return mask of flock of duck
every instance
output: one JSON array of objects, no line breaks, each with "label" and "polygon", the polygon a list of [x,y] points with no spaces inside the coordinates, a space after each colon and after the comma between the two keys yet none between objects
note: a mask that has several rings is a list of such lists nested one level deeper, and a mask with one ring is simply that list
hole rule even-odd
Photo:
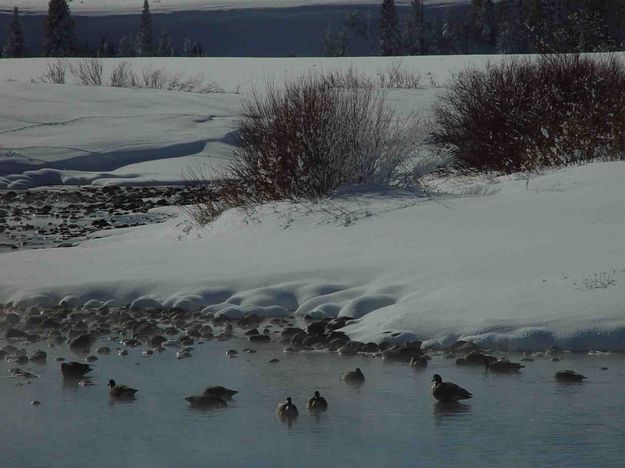
[{"label": "flock of duck", "polygon": [[[239,392],[222,386],[208,386],[202,394],[189,396],[184,399],[193,407],[204,409],[216,409],[228,407],[228,402]],[[454,403],[472,398],[473,394],[455,383],[445,382],[439,374],[434,374],[432,380],[432,396],[441,403]],[[502,373],[512,373],[519,372],[523,365],[503,359],[496,359],[477,352],[472,352],[464,358],[457,359],[457,365],[467,365],[480,359],[483,361],[486,370]],[[81,379],[78,384],[85,385],[92,384],[86,375],[94,369],[88,364],[77,362],[63,363],[61,365],[61,374],[68,379]],[[108,383],[110,397],[114,399],[126,399],[133,400],[138,390],[126,385],[119,385],[111,378]],[[285,401],[278,404],[276,411],[277,416],[283,420],[292,420],[298,416],[298,410],[291,397],[287,397]],[[306,407],[311,412],[322,412],[328,409],[327,400],[321,395],[319,391],[315,391],[313,396],[307,401]],[[360,368],[356,368],[341,375],[340,380],[350,385],[362,385],[365,381],[365,376]],[[586,377],[572,370],[556,371],[555,380],[561,383],[569,383],[582,382]],[[423,361],[412,357],[410,367],[423,367]]]}]

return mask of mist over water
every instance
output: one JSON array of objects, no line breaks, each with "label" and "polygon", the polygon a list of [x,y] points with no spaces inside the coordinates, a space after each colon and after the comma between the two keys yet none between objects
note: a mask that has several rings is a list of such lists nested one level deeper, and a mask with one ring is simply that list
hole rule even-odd
[{"label": "mist over water", "polygon": [[[151,357],[142,357],[140,348],[131,349],[125,358],[115,352],[99,358],[91,375],[95,385],[87,388],[63,381],[55,356],[80,361],[63,346],[49,349],[47,363],[19,366],[41,376],[27,384],[22,379],[8,378],[11,363],[0,361],[0,466],[39,466],[92,467],[129,466],[173,467],[184,466],[537,466],[621,466],[625,451],[625,435],[621,429],[625,414],[625,358],[621,355],[597,356],[565,355],[560,363],[538,357],[517,375],[488,374],[481,368],[456,367],[454,360],[435,357],[426,370],[414,370],[402,363],[390,363],[371,357],[346,357],[325,353],[284,354],[278,344],[254,345],[257,355],[241,352],[251,344],[242,338],[224,342],[213,341],[195,345],[191,359],[177,360],[172,349]],[[222,385],[239,391],[226,409],[205,411],[189,408],[183,397],[201,393],[207,385]],[[475,396],[464,405],[440,405],[431,397],[430,380],[435,373],[470,390]],[[139,389],[135,402],[112,402],[106,384],[110,378]],[[559,386],[552,378],[555,370],[571,368],[589,377],[584,384]],[[290,425],[276,418],[276,405],[290,395],[301,413]],[[327,398],[330,410],[317,416],[310,415],[304,405],[317,389]],[[354,388],[339,381],[340,374],[359,366],[367,378],[364,385]],[[228,359],[225,350],[238,349],[239,357]],[[42,401],[40,406],[29,405],[32,400]],[[269,364],[271,358],[281,359],[279,363]],[[114,349],[117,343],[102,342]]]}]

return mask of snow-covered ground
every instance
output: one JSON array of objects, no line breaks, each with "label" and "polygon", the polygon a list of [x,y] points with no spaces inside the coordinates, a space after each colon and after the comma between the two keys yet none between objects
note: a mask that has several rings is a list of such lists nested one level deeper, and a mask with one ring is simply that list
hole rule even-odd
[{"label": "snow-covered ground", "polygon": [[[625,251],[621,245],[625,224],[625,161],[567,168],[524,180],[512,178],[480,181],[434,181],[439,194],[430,200],[413,194],[379,190],[349,192],[317,205],[283,203],[260,207],[253,212],[228,211],[209,227],[186,231],[184,214],[162,224],[104,232],[74,248],[37,250],[0,254],[0,303],[53,305],[63,300],[74,305],[112,300],[138,308],[157,304],[195,309],[236,318],[246,312],[275,316],[295,311],[300,316],[344,315],[358,318],[346,329],[353,339],[369,340],[421,338],[449,343],[460,338],[507,345],[512,349],[542,349],[553,344],[572,349],[625,350]],[[227,93],[209,95],[30,83],[41,71],[41,61],[28,61],[0,62],[0,78],[21,81],[0,81],[0,144],[3,154],[0,164],[0,183],[17,188],[51,183],[51,178],[100,183],[118,182],[179,181],[188,160],[225,161],[231,149],[231,134],[242,94],[251,77],[261,81],[312,67],[346,66],[357,63],[374,74],[384,59],[356,61],[210,59],[166,62],[173,70],[200,73],[223,84]],[[481,57],[429,58],[407,60],[405,64],[442,81],[469,60],[482,63]],[[406,110],[427,109],[440,89],[391,91],[388,98]],[[29,175],[19,163],[35,170]]]}]

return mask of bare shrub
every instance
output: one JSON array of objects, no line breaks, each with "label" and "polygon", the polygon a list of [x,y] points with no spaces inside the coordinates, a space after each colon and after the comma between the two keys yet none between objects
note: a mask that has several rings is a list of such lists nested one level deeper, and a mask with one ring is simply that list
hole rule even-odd
[{"label": "bare shrub", "polygon": [[358,184],[389,184],[396,181],[408,161],[417,155],[423,134],[421,120],[417,115],[400,115],[386,103],[384,93],[371,87],[338,88],[330,85],[326,76],[309,75],[287,81],[284,86],[278,87],[271,83],[263,93],[255,91],[243,103],[242,115],[238,124],[239,144],[225,173],[232,178],[207,194],[195,207],[197,221],[206,222],[227,208],[261,202],[289,199],[316,199],[328,195],[340,186]]},{"label": "bare shrub", "polygon": [[450,146],[459,167],[508,173],[531,170],[599,159],[618,159],[623,157],[625,148],[625,63],[616,56],[548,55],[537,59],[525,58],[506,59],[496,64],[489,63],[484,69],[467,69],[454,78],[447,93],[435,108],[435,139],[441,144]]},{"label": "bare shrub", "polygon": [[109,85],[113,87],[131,88],[138,87],[138,79],[136,75],[128,63],[124,61],[116,65],[113,69],[110,76],[109,81]]},{"label": "bare shrub", "polygon": [[75,84],[86,86],[102,86],[103,68],[102,61],[96,58],[86,58],[76,63],[69,64],[69,68]]},{"label": "bare shrub", "polygon": [[421,74],[410,71],[405,68],[401,60],[395,60],[386,68],[378,71],[377,76],[377,85],[383,88],[408,89],[418,89],[423,87],[422,78]]},{"label": "bare shrub", "polygon": [[58,58],[52,61],[48,61],[44,70],[41,76],[41,81],[46,83],[65,84],[66,73],[68,66],[68,62],[64,59]]}]

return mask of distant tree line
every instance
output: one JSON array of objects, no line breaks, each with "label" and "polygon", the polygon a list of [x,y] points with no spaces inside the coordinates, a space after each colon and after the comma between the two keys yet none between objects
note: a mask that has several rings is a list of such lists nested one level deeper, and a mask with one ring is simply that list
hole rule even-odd
[{"label": "distant tree line", "polygon": [[[71,12],[66,0],[50,0],[48,11],[44,24],[44,38],[41,48],[40,55],[50,57],[92,56],[105,57],[145,57],[156,56],[161,57],[174,56],[175,52],[171,35],[164,28],[158,37],[154,38],[152,20],[148,0],[144,0],[143,8],[136,35],[123,37],[117,44],[103,37],[97,47],[90,46],[88,42],[80,43],[76,36]],[[30,56],[20,21],[19,8],[15,7],[13,13],[1,52],[1,56],[5,58],[16,58]],[[202,44],[186,37],[182,52],[184,56],[203,56]]]},{"label": "distant tree line", "polygon": [[[349,37],[356,35],[371,45],[371,52],[383,55],[423,55],[440,54],[589,52],[625,50],[625,0],[501,0],[496,3],[492,0],[472,0],[469,6],[448,7],[442,15],[424,8],[423,0],[412,0],[408,8],[399,13],[394,0],[383,0],[379,12],[377,35],[372,33],[370,12],[364,19],[356,10],[349,10],[339,30],[335,34],[329,24],[319,51],[324,55],[340,57],[349,55]],[[98,46],[78,42],[67,0],[49,0],[49,9],[44,25],[44,38],[40,53],[44,56],[98,56],[102,57],[167,56],[204,56],[202,43],[186,38],[182,50],[177,52],[174,48],[172,38],[164,28],[155,38],[148,0],[144,0],[143,7],[136,34],[123,37],[117,44],[102,37]],[[23,57],[29,55],[20,21],[19,9],[15,6],[1,52],[3,57]]]},{"label": "distant tree line", "polygon": [[[537,53],[592,52],[623,50],[625,46],[625,0],[502,0],[496,3],[492,0],[471,0],[468,12],[466,7],[448,7],[442,15],[426,11],[423,0],[412,0],[407,11],[400,15],[394,0],[382,0],[378,25],[377,50],[382,56],[489,53]],[[352,28],[361,36],[363,29],[356,13],[352,12],[337,35],[333,35],[329,28],[321,48],[325,56],[347,56],[348,45],[345,30]],[[365,36],[369,37],[368,17]]]}]

